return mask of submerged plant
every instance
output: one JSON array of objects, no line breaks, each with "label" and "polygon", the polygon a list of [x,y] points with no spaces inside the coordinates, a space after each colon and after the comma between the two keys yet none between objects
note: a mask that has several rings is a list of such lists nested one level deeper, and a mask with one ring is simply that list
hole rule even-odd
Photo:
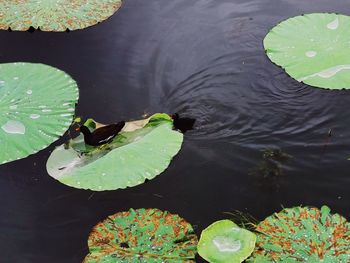
[{"label": "submerged plant", "polygon": [[267,55],[271,61],[282,67],[290,76],[299,81],[317,87],[333,89],[350,89],[350,63],[349,43],[350,39],[350,17],[336,14],[314,13],[290,18],[274,27],[267,35],[264,40],[264,45]]},{"label": "submerged plant", "polygon": [[204,230],[201,235],[200,240],[198,244],[198,252],[203,258],[212,263],[238,263],[242,262],[253,252],[255,244],[256,238],[255,234],[245,229],[239,227],[233,222],[229,220],[222,220],[216,222],[212,224]]},{"label": "submerged plant", "polygon": [[0,164],[26,157],[43,149],[62,136],[71,124],[75,110],[75,105],[79,96],[78,88],[76,82],[68,75],[64,72],[55,68],[43,64],[21,63],[8,63],[6,64],[0,64],[0,141],[1,148],[0,153]]},{"label": "submerged plant", "polygon": [[257,225],[256,230],[262,234],[258,234],[256,247],[252,257],[248,259],[248,262],[264,263],[265,262],[306,262],[345,263],[350,262],[350,225],[345,218],[337,214],[331,214],[330,210],[327,206],[323,206],[320,210],[316,208],[306,207],[299,207],[283,209],[281,212],[273,214]]},{"label": "submerged plant", "polygon": [[264,178],[278,177],[283,175],[283,171],[282,167],[291,157],[290,155],[284,152],[280,149],[265,149],[262,155],[262,160],[259,164],[257,168],[251,174],[260,175]]},{"label": "submerged plant", "polygon": [[[141,184],[147,179],[152,179],[164,171],[168,166],[173,158],[180,150],[183,140],[183,134],[177,131],[173,130],[173,123],[171,117],[166,114],[156,114],[147,119],[125,123],[124,127],[112,141],[106,144],[96,147],[85,144],[82,134],[66,144],[58,147],[53,151],[47,162],[47,170],[50,175],[61,182],[67,185],[78,188],[96,190],[96,191],[111,190],[135,186]],[[104,126],[90,119],[84,124],[92,130]]]},{"label": "submerged plant", "polygon": [[35,29],[39,29],[45,31],[61,31],[81,29],[94,25],[106,19],[115,13],[120,8],[122,1],[120,0],[45,0],[41,1],[33,0],[24,0],[18,1],[0,0],[0,29],[9,29],[19,31],[26,31],[31,27]]},{"label": "submerged plant", "polygon": [[192,226],[179,216],[175,215],[155,209],[130,209],[130,211],[117,213],[109,217],[94,227],[89,237],[88,243],[90,251],[83,263],[104,263],[127,262],[161,263],[164,262],[173,263],[194,262],[194,258],[197,250],[197,238],[193,230]]}]

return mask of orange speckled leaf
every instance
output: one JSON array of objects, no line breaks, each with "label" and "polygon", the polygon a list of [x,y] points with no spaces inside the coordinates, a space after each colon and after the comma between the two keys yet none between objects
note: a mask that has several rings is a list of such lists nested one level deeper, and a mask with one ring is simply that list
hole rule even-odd
[{"label": "orange speckled leaf", "polygon": [[120,8],[122,1],[120,0],[9,0],[0,0],[0,29],[4,29],[6,30],[10,28],[17,31],[27,31],[31,26],[36,29],[40,28],[43,31],[61,31],[82,29],[96,24],[105,20],[111,16]]},{"label": "orange speckled leaf", "polygon": [[298,207],[285,209],[267,218],[258,225],[256,229],[259,233],[256,247],[252,257],[247,261],[260,263],[271,262],[330,262],[346,263],[350,262],[350,225],[345,218],[337,214],[330,214],[330,210],[327,206],[323,206],[320,210],[316,208],[304,207]]},{"label": "orange speckled leaf", "polygon": [[131,209],[127,212],[122,212],[112,215],[94,227],[89,237],[88,244],[91,253],[85,258],[84,263],[91,263],[134,262],[137,258],[137,262],[154,263],[158,263],[165,262],[169,263],[194,262],[194,258],[196,253],[198,240],[191,225],[177,215],[175,215],[155,209]]}]

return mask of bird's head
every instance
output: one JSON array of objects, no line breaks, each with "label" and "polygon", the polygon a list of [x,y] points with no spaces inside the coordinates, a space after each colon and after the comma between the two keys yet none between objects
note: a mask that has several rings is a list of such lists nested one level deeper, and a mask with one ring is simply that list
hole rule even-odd
[{"label": "bird's head", "polygon": [[85,135],[86,134],[90,134],[91,133],[89,129],[89,128],[84,125],[79,126],[77,129],[76,127],[76,131],[83,133]]},{"label": "bird's head", "polygon": [[175,113],[171,115],[171,118],[174,120],[178,120],[179,118],[179,114],[177,113]]}]

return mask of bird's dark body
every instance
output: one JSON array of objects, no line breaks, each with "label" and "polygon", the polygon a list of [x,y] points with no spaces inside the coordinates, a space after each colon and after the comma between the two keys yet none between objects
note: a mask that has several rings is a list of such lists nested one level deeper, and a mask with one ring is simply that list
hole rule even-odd
[{"label": "bird's dark body", "polygon": [[93,146],[99,146],[111,142],[116,135],[122,130],[125,125],[125,121],[122,121],[115,124],[111,124],[106,126],[101,127],[97,129],[92,132],[85,126],[81,126],[80,129],[84,136],[84,140],[86,144]]},{"label": "bird's dark body", "polygon": [[173,122],[174,128],[174,129],[179,130],[183,133],[184,133],[189,130],[192,130],[195,122],[196,120],[192,118],[182,117],[180,117],[178,113],[176,113],[172,115]]}]

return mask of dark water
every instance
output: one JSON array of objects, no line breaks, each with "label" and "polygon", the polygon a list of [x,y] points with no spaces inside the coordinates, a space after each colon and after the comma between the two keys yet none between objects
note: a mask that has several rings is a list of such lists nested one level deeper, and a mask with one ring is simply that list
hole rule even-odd
[{"label": "dark water", "polygon": [[[59,183],[47,175],[44,163],[55,145],[26,159],[0,166],[0,262],[18,263],[36,262],[65,263],[81,262],[87,252],[87,238],[92,226],[110,214],[131,208],[154,207],[180,214],[195,226],[197,233],[213,221],[224,217],[222,212],[236,209],[249,212],[260,220],[285,206],[307,205],[318,206],[328,204],[334,211],[350,217],[348,171],[350,152],[350,93],[345,91],[331,91],[313,88],[296,82],[268,60],[263,51],[262,40],[268,30],[281,20],[304,13],[317,12],[335,12],[350,14],[350,1],[256,0],[125,0],[123,8],[109,20],[92,28],[70,33],[42,33],[0,32],[0,62],[24,61],[45,63],[66,71],[79,83],[81,97],[77,109],[77,114],[104,122],[114,122],[122,119],[139,118],[143,113],[166,112],[178,112],[197,118],[197,129],[186,134],[183,147],[167,171],[150,182],[131,189],[97,193],[73,189]],[[285,175],[277,180],[264,180],[248,173],[261,161],[262,150],[269,147],[279,147],[294,157],[284,168]],[[334,131],[328,146],[324,148],[329,128]]]}]

